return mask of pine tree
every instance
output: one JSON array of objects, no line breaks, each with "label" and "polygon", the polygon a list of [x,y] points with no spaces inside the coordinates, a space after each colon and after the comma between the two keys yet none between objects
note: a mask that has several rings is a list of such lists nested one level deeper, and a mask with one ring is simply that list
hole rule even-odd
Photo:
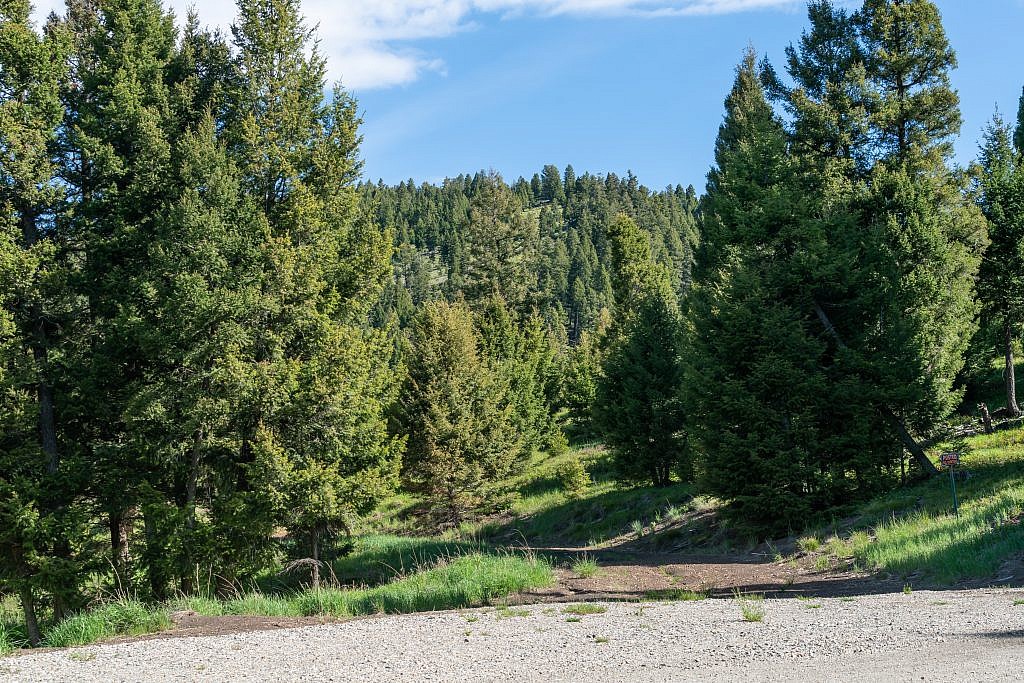
[{"label": "pine tree", "polygon": [[925,0],[869,0],[852,16],[826,2],[811,3],[811,28],[798,47],[789,49],[789,71],[797,87],[785,90],[769,70],[766,80],[793,115],[792,152],[800,167],[799,182],[816,205],[811,211],[828,246],[817,264],[819,272],[807,288],[808,301],[832,347],[836,360],[830,372],[838,389],[831,405],[852,407],[856,422],[849,432],[877,437],[878,466],[902,456],[885,454],[884,440],[909,451],[924,472],[936,472],[915,435],[929,433],[960,399],[954,384],[973,330],[976,311],[972,286],[984,240],[984,225],[965,197],[963,180],[947,166],[952,140],[960,125],[957,95],[949,86],[949,71],[956,64],[934,4]]},{"label": "pine tree", "polygon": [[621,215],[609,229],[616,296],[615,323],[608,332],[607,345],[591,411],[595,428],[612,450],[620,479],[632,483],[648,481],[657,486],[668,486],[675,471],[685,478],[690,474],[683,437],[684,419],[681,398],[681,325],[677,304],[666,274],[651,261],[647,237],[629,217]]},{"label": "pine tree", "polygon": [[[63,27],[74,39],[72,82],[65,90],[65,120],[61,130],[62,177],[77,200],[68,215],[68,232],[84,256],[71,282],[75,295],[87,303],[85,312],[77,322],[84,337],[67,359],[75,388],[73,409],[78,415],[74,440],[87,467],[90,490],[105,516],[110,538],[110,564],[126,586],[135,574],[132,531],[147,490],[154,484],[159,469],[152,466],[152,444],[132,433],[126,422],[126,411],[134,394],[144,387],[151,360],[144,348],[146,331],[139,323],[139,313],[151,307],[150,291],[143,286],[150,268],[147,246],[155,234],[157,210],[166,202],[174,132],[167,67],[175,52],[174,18],[155,0],[112,0],[99,6],[83,3],[72,6]],[[150,584],[159,597],[162,578],[150,570]]]},{"label": "pine tree", "polygon": [[691,473],[683,432],[684,418],[681,396],[682,373],[680,363],[680,324],[675,298],[666,288],[658,288],[649,292],[640,300],[617,340],[613,341],[602,364],[602,373],[597,383],[592,411],[596,428],[612,451],[619,480],[636,484],[648,482],[655,486],[669,486],[674,474],[688,480]]},{"label": "pine tree", "polygon": [[66,40],[58,30],[48,30],[40,37],[31,21],[28,1],[8,0],[0,4],[0,145],[4,151],[0,159],[0,278],[0,501],[0,576],[17,591],[23,609],[30,643],[37,645],[40,639],[36,606],[42,590],[50,595],[55,616],[61,617],[81,584],[81,566],[72,559],[70,546],[82,533],[74,506],[74,465],[62,456],[58,386],[62,347],[61,322],[67,314],[68,300],[60,285],[68,264],[56,246],[54,224],[63,194],[54,167],[56,131],[62,116],[59,94],[65,75]]},{"label": "pine tree", "polygon": [[819,274],[815,270],[823,249],[820,231],[807,218],[796,166],[789,157],[787,133],[766,99],[757,70],[756,55],[750,50],[739,67],[716,145],[716,164],[710,173],[703,211],[706,238],[697,260],[698,279],[690,303],[693,332],[688,358],[687,408],[696,447],[701,454],[702,481],[708,491],[729,502],[728,513],[742,526],[759,533],[783,532],[800,524],[812,510],[822,510],[848,494],[842,472],[854,465],[835,457],[835,443],[829,443],[826,416],[828,378],[825,369],[825,349],[804,292]]},{"label": "pine tree", "polygon": [[[297,0],[243,0],[233,32],[237,56],[237,84],[227,130],[230,154],[239,169],[242,189],[257,199],[259,215],[250,228],[262,234],[258,310],[244,342],[244,355],[231,368],[231,380],[239,389],[234,423],[238,433],[236,493],[272,524],[279,508],[295,533],[308,541],[306,551],[318,561],[328,539],[347,528],[347,517],[367,511],[394,484],[400,443],[386,434],[384,416],[396,379],[386,355],[390,345],[383,331],[369,329],[368,316],[390,272],[391,235],[378,229],[359,210],[355,186],[361,169],[356,101],[338,85],[330,99],[324,98],[325,63],[301,17]],[[282,500],[267,500],[268,490],[250,481],[251,470],[272,478]],[[237,509],[221,509],[234,516]]]},{"label": "pine tree", "polygon": [[549,372],[554,362],[554,355],[550,341],[539,318],[535,315],[523,320],[516,319],[500,296],[494,296],[484,304],[476,318],[476,326],[480,336],[481,352],[492,370],[497,381],[503,385],[513,411],[514,425],[521,439],[523,464],[527,463],[534,450],[547,446],[556,428],[552,412],[552,403],[548,395]]},{"label": "pine tree", "polygon": [[851,367],[858,368],[876,412],[889,416],[885,430],[900,437],[924,471],[935,472],[922,450],[906,433],[928,434],[957,404],[962,394],[953,384],[976,326],[975,280],[985,239],[984,221],[965,195],[963,180],[948,168],[953,138],[960,130],[959,98],[949,84],[949,72],[957,63],[947,41],[937,7],[927,0],[867,0],[858,15],[870,100],[868,110],[871,139],[879,142],[865,191],[855,196],[852,206],[859,231],[833,236],[834,248],[842,262],[859,266],[849,270],[851,302],[815,300],[835,342],[845,345]]},{"label": "pine tree", "polygon": [[515,415],[504,383],[497,378],[480,351],[481,340],[473,324],[473,316],[464,304],[429,302],[423,307],[412,329],[408,378],[401,392],[400,417],[402,433],[409,435],[403,474],[408,486],[424,493],[443,522],[457,526],[466,515],[482,506],[500,482],[516,468],[521,447],[514,425]]},{"label": "pine tree", "polygon": [[983,316],[987,323],[999,327],[1001,332],[999,343],[1005,360],[1004,373],[1007,401],[1007,413],[1016,418],[1021,412],[1016,395],[1014,344],[1020,337],[1024,316],[1024,210],[1024,169],[1020,149],[1014,147],[1011,128],[997,115],[986,131],[981,150],[980,205],[989,225],[990,243],[981,266],[978,289],[983,306]]},{"label": "pine tree", "polygon": [[465,229],[467,250],[463,276],[463,293],[470,304],[482,304],[495,294],[504,299],[512,310],[519,314],[526,314],[538,239],[538,227],[536,221],[526,214],[499,176],[490,174],[480,178],[478,188],[470,206]]}]

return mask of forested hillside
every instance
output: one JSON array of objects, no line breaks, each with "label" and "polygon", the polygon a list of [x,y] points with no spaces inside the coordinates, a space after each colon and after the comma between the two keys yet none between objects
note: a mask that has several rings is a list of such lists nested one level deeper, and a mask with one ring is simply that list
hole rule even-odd
[{"label": "forested hillside", "polygon": [[[563,172],[551,164],[529,181],[521,177],[509,187],[494,173],[457,176],[437,186],[409,181],[393,186],[362,184],[363,202],[381,225],[392,227],[396,238],[395,278],[380,306],[380,320],[386,320],[393,311],[404,326],[421,303],[433,298],[474,297],[478,267],[474,261],[479,238],[500,239],[481,228],[472,211],[486,212],[493,228],[515,221],[517,215],[525,212],[523,223],[517,226],[515,259],[521,259],[522,268],[514,274],[523,288],[520,305],[536,310],[551,330],[574,346],[584,331],[596,328],[603,309],[611,309],[614,302],[606,231],[619,213],[629,215],[648,234],[654,259],[670,270],[676,294],[682,295],[688,286],[697,236],[697,196],[692,186],[650,191],[634,176],[576,174],[571,165]],[[498,243],[485,245],[489,254],[497,257]],[[498,196],[490,194],[497,185]]]},{"label": "forested hillside", "polygon": [[586,491],[591,477],[571,445],[600,442],[609,451],[607,486],[662,490],[681,483],[708,499],[734,532],[757,540],[799,531],[806,524],[936,474],[934,443],[958,449],[968,388],[987,422],[1020,419],[1014,371],[1024,320],[1024,103],[1016,126],[994,117],[976,163],[964,169],[951,160],[962,119],[950,76],[957,63],[936,6],[928,0],[865,0],[854,10],[823,0],[809,2],[809,23],[778,65],[741,50],[703,195],[681,185],[651,191],[634,176],[598,175],[550,166],[513,182],[487,171],[434,183],[375,184],[362,179],[359,103],[341,84],[328,84],[326,64],[298,0],[240,0],[230,37],[172,15],[159,0],[70,0],[67,10],[36,26],[27,0],[7,0],[0,9],[0,596],[18,596],[28,642],[110,589],[158,602],[172,595],[227,594],[273,575],[319,589],[327,567],[351,549],[351,532],[388,501],[404,496],[418,532],[454,529],[514,510],[523,495],[522,476],[541,453],[555,457],[566,491]]}]

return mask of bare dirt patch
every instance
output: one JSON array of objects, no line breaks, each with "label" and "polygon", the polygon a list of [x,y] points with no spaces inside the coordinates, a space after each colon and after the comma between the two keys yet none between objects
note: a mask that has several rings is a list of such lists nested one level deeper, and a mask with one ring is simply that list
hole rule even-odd
[{"label": "bare dirt patch", "polygon": [[586,556],[597,560],[599,568],[596,574],[586,578],[576,575],[571,568],[572,561],[585,553],[572,549],[543,549],[536,552],[551,557],[557,567],[557,586],[515,596],[516,602],[615,600],[638,601],[688,591],[712,597],[730,597],[737,593],[760,593],[772,597],[829,597],[889,593],[900,590],[904,584],[898,579],[881,577],[841,566],[822,571],[815,569],[811,558],[800,558],[779,562],[769,561],[756,555],[707,555],[625,552],[610,550],[585,551]]}]

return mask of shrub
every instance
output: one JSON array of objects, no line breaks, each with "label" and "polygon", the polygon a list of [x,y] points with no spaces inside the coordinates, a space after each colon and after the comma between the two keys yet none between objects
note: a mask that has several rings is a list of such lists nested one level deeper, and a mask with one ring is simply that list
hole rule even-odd
[{"label": "shrub", "polygon": [[547,445],[547,450],[551,457],[560,457],[569,452],[569,443],[567,437],[560,429],[556,429],[550,436]]},{"label": "shrub", "polygon": [[555,471],[556,477],[563,492],[572,497],[578,497],[582,495],[590,485],[591,481],[585,467],[579,458],[572,458],[559,464]]}]

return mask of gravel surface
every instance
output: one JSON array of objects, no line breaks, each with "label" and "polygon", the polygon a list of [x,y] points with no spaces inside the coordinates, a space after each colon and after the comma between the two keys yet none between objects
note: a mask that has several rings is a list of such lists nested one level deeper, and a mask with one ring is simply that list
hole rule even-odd
[{"label": "gravel surface", "polygon": [[1024,680],[1024,603],[1024,591],[1003,589],[862,596],[851,599],[766,600],[764,622],[744,623],[735,600],[664,603],[610,603],[605,613],[579,616],[564,613],[567,605],[535,605],[503,612],[494,608],[360,619],[342,623],[283,630],[204,637],[156,639],[15,656],[0,661],[0,679],[18,681],[479,681],[538,681],[821,680]]}]

